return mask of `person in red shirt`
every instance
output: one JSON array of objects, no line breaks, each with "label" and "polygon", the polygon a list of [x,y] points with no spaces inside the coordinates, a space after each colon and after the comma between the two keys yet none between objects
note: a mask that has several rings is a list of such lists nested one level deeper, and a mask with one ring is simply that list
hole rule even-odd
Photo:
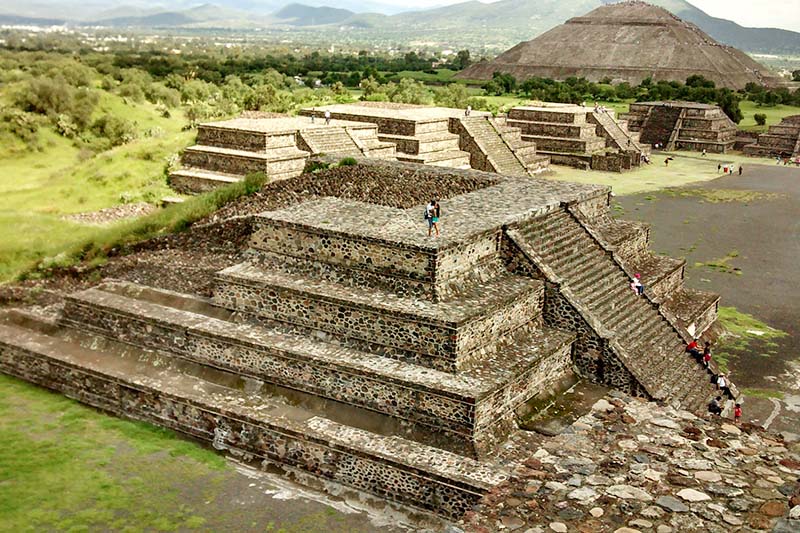
[{"label": "person in red shirt", "polygon": [[698,339],[696,338],[686,345],[685,351],[691,355],[699,362],[700,362],[702,354],[698,346]]},{"label": "person in red shirt", "polygon": [[711,357],[711,352],[710,343],[708,340],[705,344],[702,356],[703,363],[707,369],[710,367]]},{"label": "person in red shirt", "polygon": [[741,404],[737,403],[736,402],[734,409],[734,420],[737,425],[740,423],[742,415],[742,411]]}]

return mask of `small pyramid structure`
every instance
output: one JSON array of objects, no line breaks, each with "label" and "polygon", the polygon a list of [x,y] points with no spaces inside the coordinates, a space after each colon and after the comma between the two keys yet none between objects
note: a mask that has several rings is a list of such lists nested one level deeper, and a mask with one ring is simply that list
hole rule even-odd
[{"label": "small pyramid structure", "polygon": [[767,86],[777,85],[780,80],[769,72],[767,68],[736,48],[719,43],[694,25],[679,18],[667,10],[641,1],[627,1],[602,6],[581,17],[575,17],[532,40],[518,44],[493,60],[476,63],[455,76],[464,79],[491,79],[494,72],[510,73],[520,80],[536,77],[563,79],[571,76],[582,77],[595,82],[609,77],[615,82],[628,82],[635,86],[649,76],[654,80],[685,81],[688,76],[697,74],[714,81],[718,86],[742,90],[749,81]]}]

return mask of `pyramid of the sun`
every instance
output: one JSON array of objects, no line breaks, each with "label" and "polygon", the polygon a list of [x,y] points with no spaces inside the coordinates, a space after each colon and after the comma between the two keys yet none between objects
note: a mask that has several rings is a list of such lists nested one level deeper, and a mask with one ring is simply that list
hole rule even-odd
[{"label": "pyramid of the sun", "polygon": [[573,18],[530,41],[520,43],[491,61],[478,62],[456,76],[465,79],[490,79],[494,72],[510,73],[520,80],[536,77],[563,79],[572,76],[583,77],[596,82],[609,77],[614,81],[638,84],[644,79],[685,81],[690,75],[697,74],[714,81],[718,86],[740,89],[750,82],[773,86],[778,80],[763,66],[738,49],[720,44],[693,24],[682,20],[663,8],[638,1],[628,1],[599,7],[584,16]]}]

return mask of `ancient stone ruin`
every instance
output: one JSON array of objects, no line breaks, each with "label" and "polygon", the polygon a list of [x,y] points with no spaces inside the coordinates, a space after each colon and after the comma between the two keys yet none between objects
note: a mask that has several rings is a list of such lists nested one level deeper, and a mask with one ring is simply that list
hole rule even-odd
[{"label": "ancient stone ruin", "polygon": [[340,156],[367,156],[375,158],[394,158],[394,145],[380,141],[377,137],[377,127],[373,124],[337,120],[328,125],[322,120],[313,122],[309,119],[279,116],[267,118],[243,118],[199,124],[196,145],[184,149],[182,156],[182,168],[171,173],[169,179],[171,187],[181,193],[194,194],[203,192],[241,180],[249,173],[263,172],[272,180],[287,179],[301,174],[310,155],[326,154]]},{"label": "ancient stone ruin", "polygon": [[598,7],[584,16],[573,18],[530,41],[520,43],[492,60],[476,63],[456,75],[457,79],[491,79],[495,72],[509,73],[521,80],[536,77],[563,80],[571,76],[582,77],[594,82],[609,78],[615,83],[624,81],[636,86],[646,79],[684,82],[689,76],[698,74],[715,82],[718,87],[743,89],[748,82],[771,86],[780,84],[780,79],[740,50],[719,43],[695,26],[677,17],[665,9],[639,1],[627,1]]},{"label": "ancient stone ruin", "polygon": [[[304,109],[299,117],[275,116],[259,118],[245,117],[198,125],[197,145],[185,149],[181,157],[182,168],[171,172],[169,182],[177,192],[189,194],[201,193],[243,179],[248,173],[263,172],[272,180],[288,179],[300,174],[310,156],[359,157],[386,159],[453,168],[469,168],[517,176],[527,176],[548,169],[550,158],[537,152],[535,143],[522,138],[521,131],[484,112],[474,112],[466,116],[464,110],[458,109],[377,102],[362,102]],[[332,119],[327,124],[324,117],[326,110]]]},{"label": "ancient stone ruin", "polygon": [[567,104],[547,103],[540,104],[514,107],[508,113],[506,125],[521,129],[521,138],[536,145],[538,153],[549,156],[552,163],[568,165],[578,168],[622,172],[639,166],[650,151],[650,146],[640,144],[638,134],[629,132],[625,121],[617,121],[612,110]]},{"label": "ancient stone ruin", "polygon": [[725,153],[734,148],[738,131],[737,127],[719,106],[699,103],[679,101],[660,101],[656,102],[639,102],[630,104],[629,112],[621,115],[622,119],[626,121],[629,129],[639,133],[642,142],[652,145],[658,144],[668,151],[679,149],[698,151],[706,150],[711,153]]},{"label": "ancient stone ruin", "polygon": [[[325,195],[248,217],[237,216],[233,222],[252,231],[244,260],[221,269],[213,279],[210,298],[122,280],[109,280],[73,294],[51,312],[5,311],[0,322],[0,370],[58,391],[110,413],[152,422],[206,441],[244,460],[273,463],[295,476],[340,484],[452,518],[460,517],[485,494],[503,483],[517,464],[496,453],[518,445],[517,415],[526,403],[546,395],[572,375],[690,411],[701,412],[714,392],[707,370],[684,352],[685,341],[704,332],[715,320],[719,296],[683,287],[683,263],[648,252],[649,227],[610,218],[608,187],[367,159],[356,165],[319,172],[312,177],[323,182],[326,171],[373,194],[370,203]],[[411,191],[421,182],[438,184],[443,210],[441,238],[428,238],[422,215],[427,190],[400,205],[384,193],[381,175]],[[628,286],[633,273],[641,273],[647,291],[639,297]]]},{"label": "ancient stone ruin", "polygon": [[756,142],[744,147],[745,155],[767,157],[800,158],[800,114],[783,118],[779,125],[771,125],[766,133],[759,134]]}]

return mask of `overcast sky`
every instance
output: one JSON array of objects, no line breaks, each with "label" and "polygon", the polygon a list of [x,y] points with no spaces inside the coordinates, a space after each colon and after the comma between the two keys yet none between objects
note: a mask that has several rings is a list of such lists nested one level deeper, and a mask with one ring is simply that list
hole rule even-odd
[{"label": "overcast sky", "polygon": [[[710,15],[731,20],[744,26],[753,27],[777,27],[800,32],[800,0],[686,0]],[[465,0],[381,0],[385,3],[397,5],[420,7],[431,7],[439,5],[458,3]]]}]

